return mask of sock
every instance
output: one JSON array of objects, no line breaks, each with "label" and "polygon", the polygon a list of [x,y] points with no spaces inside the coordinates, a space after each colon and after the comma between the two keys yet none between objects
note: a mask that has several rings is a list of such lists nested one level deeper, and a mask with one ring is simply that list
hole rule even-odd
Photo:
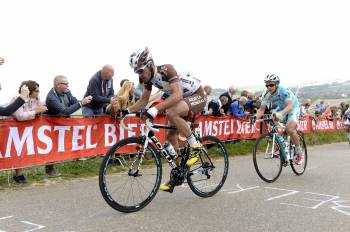
[{"label": "sock", "polygon": [[350,132],[346,134],[348,135],[347,136],[350,141]]},{"label": "sock", "polygon": [[299,146],[295,148],[296,153],[299,154],[303,151],[302,150],[301,146]]},{"label": "sock", "polygon": [[197,144],[197,141],[194,135],[195,134],[191,134],[191,136],[187,138],[187,140],[190,146],[193,147]]}]

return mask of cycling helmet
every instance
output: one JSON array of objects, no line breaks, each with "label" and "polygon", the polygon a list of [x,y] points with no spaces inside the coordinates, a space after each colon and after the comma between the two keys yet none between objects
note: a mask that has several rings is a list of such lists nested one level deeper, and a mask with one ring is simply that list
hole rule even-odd
[{"label": "cycling helmet", "polygon": [[270,82],[279,83],[280,81],[280,80],[279,76],[278,76],[274,74],[270,74],[272,75],[267,75],[264,80],[265,84],[266,82]]},{"label": "cycling helmet", "polygon": [[133,52],[130,57],[130,67],[135,71],[141,68],[144,68],[147,64],[148,66],[149,62],[153,61],[152,58],[151,54],[147,46],[143,49],[139,49]]}]

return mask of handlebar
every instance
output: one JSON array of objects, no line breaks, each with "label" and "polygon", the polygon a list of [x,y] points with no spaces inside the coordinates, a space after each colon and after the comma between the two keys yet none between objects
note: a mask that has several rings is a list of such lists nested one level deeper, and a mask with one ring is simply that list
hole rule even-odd
[{"label": "handlebar", "polygon": [[[128,114],[123,117],[120,122],[123,129],[128,130],[126,131],[131,131],[133,130],[125,126],[124,121],[124,119],[131,117],[134,117],[142,115],[139,113],[131,113],[133,114]],[[156,128],[153,128],[153,122],[152,122],[153,120],[149,118],[147,118],[146,121],[146,126],[149,130],[157,132],[160,130]]]}]

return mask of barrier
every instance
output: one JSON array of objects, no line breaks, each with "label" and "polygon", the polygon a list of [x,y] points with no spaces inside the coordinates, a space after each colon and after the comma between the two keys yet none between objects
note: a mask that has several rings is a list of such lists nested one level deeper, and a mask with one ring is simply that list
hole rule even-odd
[{"label": "barrier", "polygon": [[[145,125],[141,122],[139,118],[133,118],[127,119],[125,123],[132,131],[123,130],[118,121],[111,117],[87,118],[60,118],[43,116],[29,121],[20,122],[10,119],[0,120],[0,170],[2,170],[41,165],[48,163],[60,162],[68,160],[105,154],[112,145],[126,137],[136,136],[145,131]],[[257,137],[261,134],[260,123],[256,123],[256,128],[248,124],[242,124],[242,120],[227,116],[223,117],[200,116],[196,122],[197,126],[196,129],[202,136],[207,135],[212,135],[217,137],[221,140],[231,140],[252,139]],[[299,129],[306,133],[317,131],[333,131],[344,128],[341,121],[325,119],[312,120],[308,117],[299,120]],[[160,130],[157,135],[161,142],[165,142],[166,130]],[[168,123],[165,117],[157,117],[154,122],[164,124]]]}]

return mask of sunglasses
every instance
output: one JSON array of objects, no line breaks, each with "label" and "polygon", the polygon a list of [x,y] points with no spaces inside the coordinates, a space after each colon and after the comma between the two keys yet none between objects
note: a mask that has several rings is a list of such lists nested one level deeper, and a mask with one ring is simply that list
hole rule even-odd
[{"label": "sunglasses", "polygon": [[137,70],[134,72],[140,76],[143,74],[144,70],[145,69],[141,68]]},{"label": "sunglasses", "polygon": [[270,87],[270,88],[275,86],[275,84],[269,84],[265,85],[267,89],[268,88]]}]

